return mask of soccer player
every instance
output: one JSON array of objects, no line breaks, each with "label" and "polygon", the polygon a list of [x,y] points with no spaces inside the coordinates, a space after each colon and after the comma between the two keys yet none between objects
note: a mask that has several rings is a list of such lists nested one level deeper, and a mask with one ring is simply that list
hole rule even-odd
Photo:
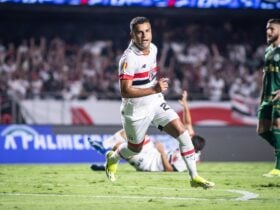
[{"label": "soccer player", "polygon": [[275,150],[276,161],[275,168],[263,176],[270,177],[280,177],[280,19],[271,19],[267,21],[266,30],[267,42],[269,45],[265,51],[264,58],[263,81],[262,86],[261,97],[261,101],[260,106],[258,112],[258,120],[257,133],[269,143]]},{"label": "soccer player", "polygon": [[[178,149],[173,150],[169,151],[165,151],[164,146],[158,141],[154,143],[150,140],[150,136],[146,135],[144,144],[142,149],[140,153],[127,160],[136,170],[141,171],[177,171],[179,172],[187,170],[186,165]],[[185,126],[189,132],[194,146],[195,152],[196,161],[199,161],[200,152],[203,148],[205,144],[205,139],[199,135],[195,135],[194,130],[192,124],[191,117],[187,101],[187,91],[183,91],[182,97],[179,101],[183,108],[183,122]],[[112,136],[106,139],[102,142],[89,139],[89,142],[92,147],[100,153],[105,155],[108,150],[116,150],[120,144],[126,142],[127,138],[123,129],[121,129]],[[91,167],[92,170],[105,170],[104,165],[96,164],[92,164]]]},{"label": "soccer player", "polygon": [[118,161],[122,158],[127,160],[138,154],[142,150],[146,133],[150,125],[153,124],[178,140],[181,154],[184,160],[191,178],[190,183],[192,187],[198,187],[209,188],[214,186],[215,184],[199,176],[196,168],[195,153],[194,147],[189,134],[185,127],[174,110],[170,108],[164,99],[163,94],[168,88],[168,78],[156,78],[158,69],[157,64],[157,48],[152,42],[152,31],[150,21],[145,17],[134,17],[130,23],[130,29],[131,41],[128,47],[123,54],[119,63],[119,73],[121,96],[122,96],[121,115],[122,124],[126,134],[128,142],[120,145],[116,151],[111,151],[106,154],[106,174],[109,180],[115,181],[115,174],[117,169]]},{"label": "soccer player", "polygon": [[[180,153],[179,149],[169,150],[171,151],[165,151],[163,144],[158,141],[154,142],[150,140],[150,137],[146,134],[143,146],[141,152],[126,160],[138,171],[147,171],[154,172],[167,171],[165,172],[172,171],[182,172],[187,170],[186,165]],[[89,142],[92,147],[100,153],[105,155],[107,150],[109,148],[115,151],[119,145],[127,141],[125,133],[123,129],[121,129],[112,136],[102,142],[96,141],[89,139]],[[192,138],[196,154],[196,160],[199,160],[200,151],[202,150],[205,144],[205,140],[202,136],[194,135]],[[98,170],[105,170],[104,165],[96,164],[92,164],[91,169],[95,171]]]}]

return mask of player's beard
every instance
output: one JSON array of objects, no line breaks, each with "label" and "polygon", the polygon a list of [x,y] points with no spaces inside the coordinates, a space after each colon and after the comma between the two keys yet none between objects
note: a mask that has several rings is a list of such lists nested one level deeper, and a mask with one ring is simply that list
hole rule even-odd
[{"label": "player's beard", "polygon": [[272,36],[270,39],[268,36],[267,41],[268,44],[272,44],[276,42],[278,40],[279,36],[280,35],[274,35],[276,36]]},{"label": "player's beard", "polygon": [[149,42],[145,44],[143,43],[144,44],[140,43],[136,43],[135,41],[135,44],[137,47],[138,48],[142,51],[149,50],[150,44],[150,42]]}]

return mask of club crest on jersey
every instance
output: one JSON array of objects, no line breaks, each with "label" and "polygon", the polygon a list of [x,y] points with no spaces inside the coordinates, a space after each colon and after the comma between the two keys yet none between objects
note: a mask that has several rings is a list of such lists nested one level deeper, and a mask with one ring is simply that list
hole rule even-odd
[{"label": "club crest on jersey", "polygon": [[274,59],[275,62],[278,62],[280,59],[280,55],[278,54],[276,54],[273,59]]}]

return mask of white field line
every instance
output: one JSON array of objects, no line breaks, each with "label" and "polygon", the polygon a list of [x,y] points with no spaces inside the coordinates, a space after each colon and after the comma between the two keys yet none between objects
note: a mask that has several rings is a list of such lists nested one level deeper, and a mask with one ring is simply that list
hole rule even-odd
[{"label": "white field line", "polygon": [[[101,195],[94,195],[96,196],[90,195],[84,195],[64,194],[57,194],[37,193],[0,193],[1,196],[25,196],[44,197],[48,196],[61,197],[72,197],[89,198],[100,199],[102,198],[106,199],[110,198],[123,199],[150,199],[171,200],[222,200],[243,201],[247,201],[258,197],[259,195],[254,193],[242,190],[237,190],[233,189],[229,190],[230,189],[226,189],[217,191],[225,191],[240,194],[242,195],[238,197],[233,199],[220,198],[214,199],[201,198],[187,197],[171,197],[163,196],[165,197],[149,196],[135,196],[125,195],[121,196]],[[171,189],[169,188],[164,188],[165,189]],[[210,189],[211,191],[215,189]],[[158,188],[158,189],[162,189],[162,188]]]}]

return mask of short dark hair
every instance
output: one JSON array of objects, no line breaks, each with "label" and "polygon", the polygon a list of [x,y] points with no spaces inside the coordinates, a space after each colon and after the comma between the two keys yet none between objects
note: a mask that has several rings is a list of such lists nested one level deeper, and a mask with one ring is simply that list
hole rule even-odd
[{"label": "short dark hair", "polygon": [[146,23],[150,23],[150,20],[148,18],[139,16],[140,17],[136,17],[131,20],[130,25],[130,31],[132,32],[135,28],[136,25]]},{"label": "short dark hair", "polygon": [[204,147],[206,143],[204,138],[198,135],[194,135],[193,137],[192,135],[192,141],[194,146],[195,152],[201,151]]},{"label": "short dark hair", "polygon": [[269,24],[280,24],[280,19],[270,19],[266,22]]}]

